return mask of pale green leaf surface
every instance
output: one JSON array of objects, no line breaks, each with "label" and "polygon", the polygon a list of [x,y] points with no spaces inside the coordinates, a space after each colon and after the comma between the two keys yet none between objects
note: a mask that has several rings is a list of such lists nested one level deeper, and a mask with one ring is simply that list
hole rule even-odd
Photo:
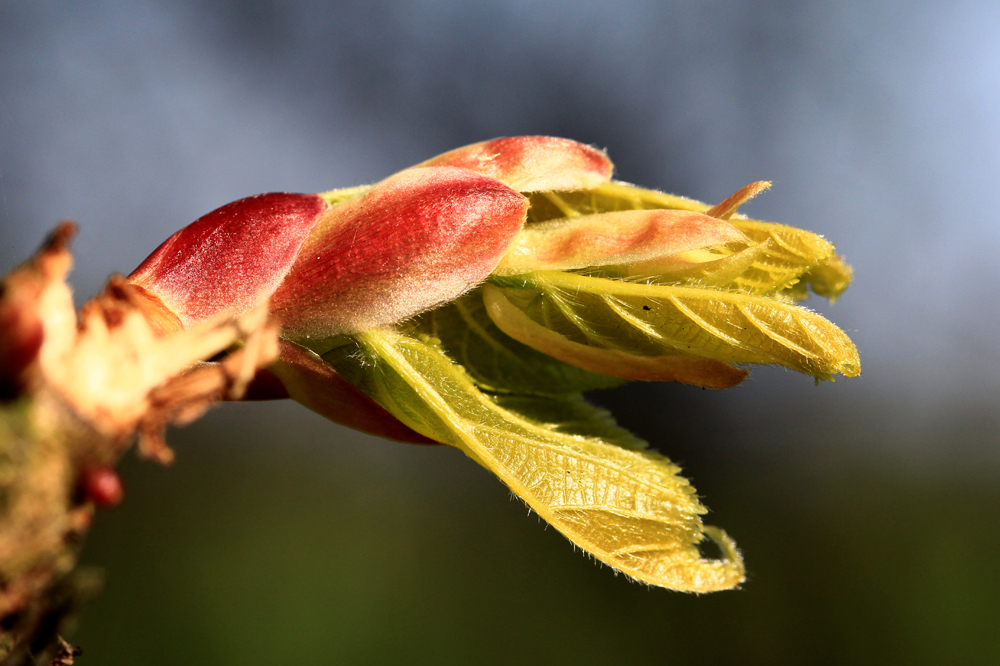
[{"label": "pale green leaf surface", "polygon": [[544,395],[569,395],[621,385],[624,380],[593,373],[553,358],[515,340],[498,329],[486,312],[483,304],[481,288],[447,305],[422,314],[407,325],[417,332],[429,335],[439,340],[445,353],[464,367],[470,378],[480,387],[489,391]]},{"label": "pale green leaf surface", "polygon": [[[752,263],[743,274],[733,280],[731,286],[750,293],[771,294],[792,288],[803,277],[815,288],[818,295],[834,298],[844,290],[850,280],[850,273],[842,270],[833,275],[829,271],[813,281],[808,273],[830,259],[830,265],[847,267],[841,258],[835,256],[833,245],[815,233],[789,226],[753,220],[738,214],[733,216],[727,221],[757,244],[766,244],[767,252]],[[540,193],[532,195],[528,218],[529,223],[543,222],[558,217],[588,215],[605,212],[629,210],[674,209],[705,213],[713,207],[695,200],[637,187],[623,182],[613,181],[587,191],[552,193]]]},{"label": "pale green leaf surface", "polygon": [[856,377],[861,369],[855,346],[841,330],[820,315],[783,300],[730,291],[677,286],[650,285],[582,276],[565,272],[541,271],[512,278],[492,278],[492,282],[502,288],[505,297],[539,324],[577,343],[653,356],[680,354],[731,363],[779,364],[821,379],[831,379],[835,373]]},{"label": "pale green leaf surface", "polygon": [[681,253],[707,248],[730,246],[746,247],[748,239],[732,225],[720,219],[688,211],[658,209],[621,211],[561,218],[529,225],[517,234],[493,274],[512,275],[538,270],[569,270],[606,265],[648,264]]},{"label": "pale green leaf surface", "polygon": [[[623,276],[634,282],[643,281],[651,283],[698,286],[702,287],[723,288],[735,286],[735,282],[755,266],[765,259],[770,249],[770,241],[729,254],[705,253],[701,256],[692,257],[693,253],[656,261],[636,263],[628,266]],[[609,272],[608,277],[616,277]]]},{"label": "pale green leaf surface", "polygon": [[702,387],[719,389],[733,387],[747,377],[748,372],[717,360],[681,355],[674,352],[655,355],[643,355],[573,340],[559,332],[537,322],[510,301],[500,287],[490,284],[483,286],[483,298],[489,316],[502,331],[511,337],[546,354],[589,371],[630,380],[678,382]]},{"label": "pale green leaf surface", "polygon": [[332,207],[338,206],[363,196],[369,192],[374,186],[370,185],[358,186],[333,190],[318,194]]},{"label": "pale green leaf surface", "polygon": [[729,222],[757,243],[767,243],[768,252],[742,275],[734,281],[734,285],[752,293],[771,294],[794,285],[802,275],[834,256],[834,246],[816,234],[789,226],[751,220],[734,218]]},{"label": "pale green leaf surface", "polygon": [[[459,365],[452,362],[432,341],[387,330],[373,330],[357,335],[359,345],[355,354],[340,353],[330,360],[363,390],[407,425],[431,438],[455,446],[495,474],[545,520],[594,557],[639,580],[672,589],[700,592],[731,588],[743,581],[744,571],[739,554],[726,535],[712,528],[703,532],[699,516],[704,512],[689,483],[677,474],[677,468],[660,456],[623,448],[589,435],[602,434],[623,442],[621,433],[603,415],[587,416],[585,404],[544,399],[529,408],[525,400],[507,399],[505,405],[478,390]],[[696,547],[706,533],[719,543],[726,558],[722,560],[702,560]],[[569,416],[570,420],[562,425],[546,422],[549,418]]]},{"label": "pale green leaf surface", "polygon": [[[603,440],[604,442],[629,450],[644,451],[648,448],[648,444],[617,424],[610,412],[592,405],[579,395],[552,397],[505,394],[492,396],[493,400],[503,408],[534,422],[549,424],[557,432],[568,435],[576,435]],[[670,464],[667,459],[663,458],[664,464]]]}]

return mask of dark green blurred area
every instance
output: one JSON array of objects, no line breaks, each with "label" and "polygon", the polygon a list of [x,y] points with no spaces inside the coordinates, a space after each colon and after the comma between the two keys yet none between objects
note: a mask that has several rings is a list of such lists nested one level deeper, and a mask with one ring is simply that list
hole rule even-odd
[{"label": "dark green blurred area", "polygon": [[[666,405],[644,421],[651,430],[683,411],[676,432],[661,431],[680,451],[660,447],[681,461],[712,510],[708,521],[729,529],[746,556],[750,578],[741,590],[696,597],[638,585],[589,560],[533,515],[489,474],[452,449],[401,445],[367,438],[327,423],[292,404],[227,405],[194,427],[173,434],[179,460],[171,470],[130,459],[123,467],[128,496],[121,508],[99,515],[83,559],[108,570],[108,590],[85,609],[80,629],[72,638],[86,650],[80,664],[267,664],[758,663],[987,664],[1000,662],[1000,579],[995,568],[1000,545],[1000,490],[987,473],[980,484],[972,477],[857,459],[850,446],[836,463],[808,460],[809,440],[796,442],[802,453],[782,465],[781,427],[761,430],[765,416],[737,416],[743,442],[716,459],[719,440],[735,434],[729,421],[692,414],[692,405],[730,401],[725,394],[670,387],[635,386],[598,396],[608,406],[621,407],[658,391]],[[814,438],[844,436],[831,430]],[[766,437],[770,447],[753,445]]]}]

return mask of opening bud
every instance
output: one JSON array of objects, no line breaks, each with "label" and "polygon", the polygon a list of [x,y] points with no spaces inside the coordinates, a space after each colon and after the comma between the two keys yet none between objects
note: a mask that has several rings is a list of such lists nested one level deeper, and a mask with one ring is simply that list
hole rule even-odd
[{"label": "opening bud", "polygon": [[394,324],[437,305],[453,300],[483,281],[495,267],[524,222],[528,200],[499,181],[467,170],[447,166],[407,169],[379,183],[364,196],[329,210],[316,226],[273,300],[273,312],[283,321],[283,334],[293,340],[319,339]]}]

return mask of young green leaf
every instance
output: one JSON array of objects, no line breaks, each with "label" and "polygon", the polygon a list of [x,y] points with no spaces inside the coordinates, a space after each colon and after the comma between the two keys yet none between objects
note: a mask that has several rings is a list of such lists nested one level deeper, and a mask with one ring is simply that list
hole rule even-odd
[{"label": "young green leaf", "polygon": [[[832,379],[833,375],[857,376],[861,370],[855,346],[841,330],[820,315],[782,300],[737,292],[678,286],[649,285],[590,277],[555,271],[541,271],[512,278],[491,278],[505,299],[535,323],[581,345],[616,350],[636,355],[654,357],[680,355],[732,363],[778,364],[823,379]],[[533,346],[533,341],[522,334],[524,328],[511,308],[489,307],[493,291],[485,289],[488,310],[499,328],[524,343]],[[568,362],[574,362],[556,347],[544,350]]]},{"label": "young green leaf", "polygon": [[418,167],[443,166],[463,168],[498,180],[521,193],[545,190],[576,190],[590,188],[610,180],[614,166],[603,151],[571,140],[545,136],[519,136],[500,138],[465,146],[437,156],[418,165]]},{"label": "young green leaf", "polygon": [[541,395],[568,395],[620,385],[624,382],[620,379],[593,373],[556,359],[519,342],[502,332],[489,317],[484,307],[481,290],[476,291],[447,305],[427,312],[414,319],[411,325],[413,331],[428,335],[438,340],[445,353],[465,368],[470,378],[482,389],[495,392]]},{"label": "young green leaf", "polygon": [[[749,219],[731,212],[732,206],[711,206],[695,200],[637,187],[613,180],[586,191],[552,193],[542,192],[531,195],[528,216],[529,230],[533,224],[564,217],[574,217],[616,211],[670,209],[707,214],[715,209],[730,216],[727,221],[754,243],[766,245],[768,250],[740,276],[730,286],[750,293],[770,295],[792,288],[802,277],[812,284],[808,273],[826,262],[837,267],[847,267],[842,259],[835,256],[833,245],[814,233],[788,226]],[[850,274],[838,269],[836,273],[816,279],[819,295],[835,298],[845,289],[850,280]],[[747,188],[759,191],[764,183],[755,183]],[[739,200],[747,187],[733,195]]]},{"label": "young green leaf", "polygon": [[772,294],[792,286],[797,283],[802,275],[834,256],[834,246],[816,234],[789,226],[752,220],[734,218],[729,221],[750,239],[761,244],[767,243],[769,251],[745,273],[733,282],[736,287],[755,294]]},{"label": "young green leaf", "polygon": [[853,277],[853,269],[838,255],[834,254],[827,261],[812,269],[803,275],[803,281],[808,283],[816,295],[828,298],[832,304],[846,289]]},{"label": "young green leaf", "polygon": [[[592,556],[641,581],[678,590],[702,592],[731,588],[743,581],[744,571],[741,558],[730,540],[721,532],[702,527],[699,515],[705,512],[690,485],[665,457],[619,447],[595,437],[561,431],[558,423],[547,422],[547,414],[560,419],[568,408],[576,414],[570,424],[561,427],[581,432],[607,432],[607,417],[596,410],[592,419],[582,415],[583,403],[568,403],[550,412],[552,400],[548,398],[519,414],[513,400],[504,405],[478,390],[466,374],[431,341],[383,329],[359,333],[356,353],[335,350],[328,359],[369,395],[408,426],[428,437],[457,447],[492,472],[544,519]],[[725,556],[722,560],[702,560],[696,547],[707,535],[717,541]]]},{"label": "young green leaf", "polygon": [[[504,290],[492,285],[484,285],[483,296],[488,314],[507,335],[548,355],[591,372],[629,380],[654,381],[670,381],[716,389],[729,388],[741,382],[749,372],[712,359],[694,358],[670,352],[651,355],[643,355],[617,349],[574,341],[565,335],[538,323],[507,298]],[[559,313],[542,313],[545,319],[550,325]]]},{"label": "young green leaf", "polygon": [[586,273],[595,277],[627,277],[634,282],[643,281],[647,283],[685,285],[716,288],[733,287],[736,280],[747,273],[753,266],[767,257],[771,240],[730,254],[725,254],[726,248],[719,248],[713,251],[698,250],[629,265],[617,275],[612,271],[605,269],[606,276],[587,271]]},{"label": "young green leaf", "polygon": [[609,411],[591,405],[580,395],[558,396],[559,397],[509,394],[492,395],[492,398],[498,405],[531,421],[544,424],[562,434],[598,439],[627,450],[644,451],[648,450],[648,444],[617,424]]}]

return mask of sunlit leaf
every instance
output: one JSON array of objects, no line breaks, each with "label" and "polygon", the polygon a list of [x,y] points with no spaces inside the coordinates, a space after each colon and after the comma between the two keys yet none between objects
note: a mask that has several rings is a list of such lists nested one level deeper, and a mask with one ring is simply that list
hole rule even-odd
[{"label": "sunlit leaf", "polygon": [[716,389],[729,388],[741,382],[749,373],[745,371],[716,360],[686,356],[672,351],[655,355],[643,355],[608,347],[574,341],[561,333],[538,323],[508,299],[503,289],[487,284],[482,291],[488,314],[507,335],[548,355],[592,372],[630,380],[655,381],[669,381]]},{"label": "sunlit leaf", "polygon": [[[583,415],[584,403],[567,403],[551,411],[550,398],[518,414],[514,400],[503,406],[476,387],[460,367],[447,358],[433,342],[387,330],[372,330],[357,335],[358,347],[354,354],[337,349],[328,360],[385,408],[410,427],[434,439],[457,447],[495,474],[545,520],[594,557],[639,580],[672,589],[700,592],[731,588],[743,581],[743,564],[731,541],[720,532],[702,527],[699,515],[705,512],[691,486],[667,459],[652,453],[629,450],[583,434],[568,434],[564,429],[604,434],[610,426],[607,416],[595,410],[593,420]],[[717,542],[725,555],[723,560],[701,559],[697,546],[707,534]],[[563,419],[566,409],[575,410],[576,417],[569,426],[546,422],[548,415]]]},{"label": "sunlit leaf", "polygon": [[562,434],[595,438],[625,449],[637,451],[644,451],[648,449],[648,444],[617,424],[609,411],[593,406],[579,395],[553,397],[510,394],[492,395],[492,398],[498,405],[531,421],[544,424]]},{"label": "sunlit leaf", "polygon": [[832,304],[844,292],[852,280],[853,270],[839,255],[834,254],[829,260],[806,273],[803,278],[817,295],[829,298]]},{"label": "sunlit leaf", "polygon": [[767,243],[769,250],[766,255],[752,265],[748,271],[733,282],[737,287],[755,293],[770,294],[794,285],[804,273],[834,256],[834,246],[821,237],[808,231],[788,226],[752,220],[734,218],[729,221],[750,239],[761,244]]},{"label": "sunlit leaf", "polygon": [[[493,283],[502,288],[503,296],[536,323],[561,335],[572,342],[645,356],[684,355],[731,363],[779,364],[825,380],[838,373],[855,377],[861,370],[854,343],[837,327],[821,316],[787,301],[729,291],[677,286],[647,285],[553,271],[542,271],[512,278],[492,278]],[[501,319],[494,319],[500,329],[517,338],[518,328]]]},{"label": "sunlit leaf", "polygon": [[337,206],[362,197],[375,186],[371,185],[358,186],[333,190],[318,194],[332,207]]},{"label": "sunlit leaf", "polygon": [[531,225],[518,233],[493,274],[510,275],[539,270],[566,270],[605,265],[639,265],[655,267],[659,260],[680,253],[735,244],[742,249],[748,245],[748,239],[727,222],[701,214],[674,210],[639,211],[634,210],[570,217]]},{"label": "sunlit leaf", "polygon": [[[833,245],[816,234],[794,227],[748,219],[740,215],[733,215],[727,221],[756,244],[766,245],[767,251],[760,257],[740,276],[733,281],[732,286],[749,293],[772,294],[792,288],[804,274],[826,262],[845,267],[844,261],[835,255]],[[572,217],[613,211],[671,209],[707,213],[715,207],[691,199],[637,187],[613,180],[586,191],[552,193],[548,192],[532,194],[528,217],[529,225],[561,217]],[[843,271],[839,271],[836,278],[818,279],[819,295],[835,297],[847,287]]]},{"label": "sunlit leaf", "polygon": [[[627,266],[621,275],[615,275],[609,270],[607,277],[620,277],[629,276],[633,282],[640,280],[649,283],[685,285],[720,288],[735,286],[735,282],[755,265],[766,259],[771,241],[767,241],[730,254],[724,254],[725,250],[711,252],[702,250],[687,252],[646,262],[640,262]],[[603,277],[595,274],[594,277]]]},{"label": "sunlit leaf", "polygon": [[462,365],[476,384],[489,391],[547,395],[564,395],[617,386],[623,383],[621,379],[595,374],[556,359],[515,340],[498,329],[485,311],[481,293],[478,289],[470,295],[419,316],[411,324],[415,331],[437,338],[448,356]]}]

